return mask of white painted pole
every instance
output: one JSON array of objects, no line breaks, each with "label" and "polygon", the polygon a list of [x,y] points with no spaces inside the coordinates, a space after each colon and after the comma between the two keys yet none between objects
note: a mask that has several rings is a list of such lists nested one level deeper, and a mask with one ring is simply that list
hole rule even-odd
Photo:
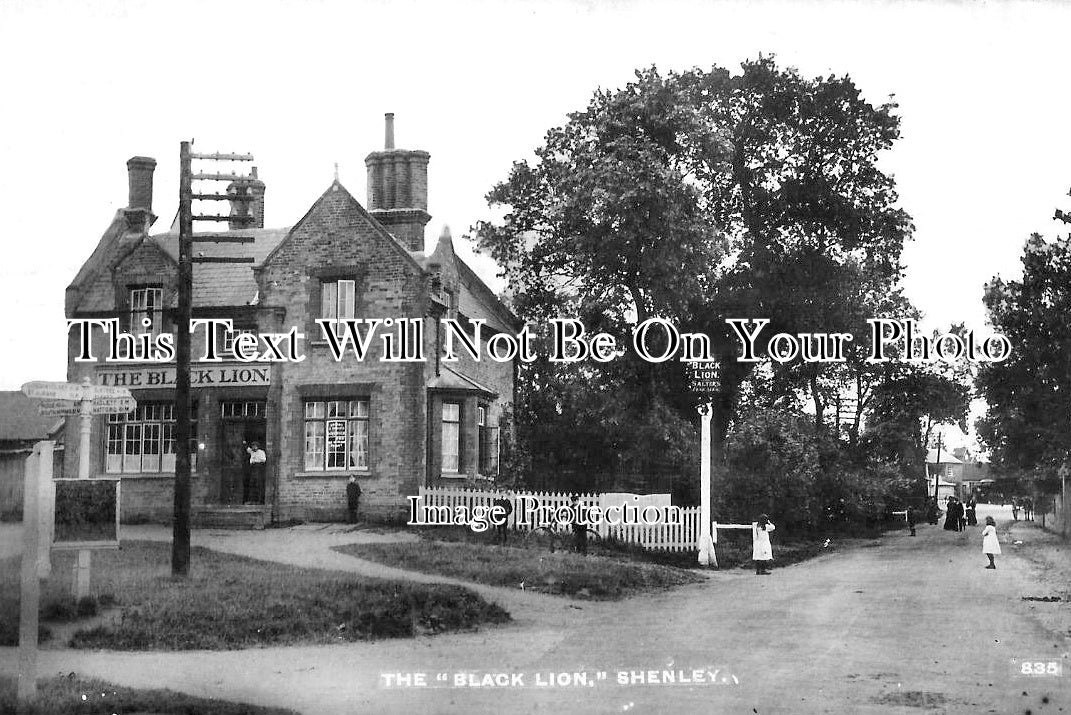
[{"label": "white painted pole", "polygon": [[[24,475],[23,546],[21,577],[19,644],[19,667],[16,699],[20,706],[26,706],[36,699],[37,664],[40,590],[39,575],[39,544],[41,537],[40,500],[41,494],[40,481],[46,477],[51,480],[51,462],[52,442],[43,441],[35,444],[32,454],[26,461]],[[47,464],[48,472],[43,469]]]},{"label": "white painted pole", "polygon": [[[84,389],[83,397],[80,403],[80,434],[78,479],[88,479],[90,475],[90,454],[92,415],[92,391],[90,377],[83,379]],[[79,549],[74,567],[73,584],[73,593],[76,601],[89,596],[91,560],[91,552],[86,549]]]},{"label": "white painted pole", "polygon": [[711,535],[711,505],[710,501],[711,483],[710,463],[712,403],[704,403],[698,408],[701,419],[701,495],[700,528],[698,563],[703,566],[717,566],[717,562]]}]

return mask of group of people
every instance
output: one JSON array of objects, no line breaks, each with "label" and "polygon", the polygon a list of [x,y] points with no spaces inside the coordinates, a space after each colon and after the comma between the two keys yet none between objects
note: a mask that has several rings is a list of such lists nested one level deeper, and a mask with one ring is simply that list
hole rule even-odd
[{"label": "group of people", "polygon": [[944,530],[961,532],[968,526],[977,525],[976,508],[977,504],[976,499],[972,496],[965,501],[960,500],[954,496],[948,496],[946,503]]},{"label": "group of people", "polygon": [[1028,497],[1014,497],[1011,502],[1012,508],[1013,519],[1018,521],[1020,509],[1024,516],[1024,520],[1033,521],[1033,509],[1034,507],[1032,499]]},{"label": "group of people", "polygon": [[[977,525],[976,511],[977,503],[973,495],[962,501],[954,496],[949,496],[946,501],[945,530],[961,532],[968,526]],[[1001,554],[1001,550],[996,529],[996,523],[994,517],[988,515],[985,520],[985,526],[982,532],[982,550],[989,560],[986,569],[996,569],[995,556]]]}]

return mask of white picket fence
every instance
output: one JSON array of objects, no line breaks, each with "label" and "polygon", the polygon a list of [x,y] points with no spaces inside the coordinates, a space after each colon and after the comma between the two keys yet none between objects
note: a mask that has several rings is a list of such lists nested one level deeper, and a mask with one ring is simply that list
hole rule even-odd
[{"label": "white picket fence", "polygon": [[[676,522],[653,524],[609,524],[604,520],[594,529],[601,538],[624,543],[635,544],[650,550],[681,551],[696,550],[700,531],[699,507],[682,507],[671,510],[680,518]],[[534,500],[540,508],[547,507],[552,511],[560,507],[572,505],[571,493],[557,492],[512,490],[508,491],[445,487],[422,487],[418,488],[422,504],[431,507],[443,506],[452,509],[461,505],[470,510],[479,505],[490,509],[496,499],[509,498],[515,507],[509,522],[510,529],[529,530],[541,525],[530,521],[526,524],[521,523],[522,516],[517,506],[521,497]],[[579,500],[583,508],[606,507],[605,495],[590,493],[579,494]],[[618,506],[620,501],[612,501],[613,505]],[[559,528],[569,529],[567,525]]]}]

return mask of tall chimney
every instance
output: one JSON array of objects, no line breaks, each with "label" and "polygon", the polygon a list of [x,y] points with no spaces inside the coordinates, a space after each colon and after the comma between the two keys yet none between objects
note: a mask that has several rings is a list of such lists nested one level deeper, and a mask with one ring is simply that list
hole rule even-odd
[{"label": "tall chimney", "polygon": [[150,211],[152,207],[153,179],[154,170],[157,163],[155,159],[149,157],[135,156],[127,161],[129,187],[128,198],[128,209],[144,209]]},{"label": "tall chimney", "polygon": [[230,230],[240,230],[244,228],[264,228],[264,198],[266,187],[263,181],[259,180],[257,167],[253,166],[250,177],[236,180],[228,185],[226,192],[230,198],[230,215],[231,219],[228,223]]},{"label": "tall chimney", "polygon": [[424,251],[424,229],[431,217],[428,213],[427,172],[430,155],[427,151],[396,149],[394,145],[394,113],[385,113],[385,150],[371,153],[366,157],[368,202],[367,207],[372,215],[405,246],[411,251]]}]

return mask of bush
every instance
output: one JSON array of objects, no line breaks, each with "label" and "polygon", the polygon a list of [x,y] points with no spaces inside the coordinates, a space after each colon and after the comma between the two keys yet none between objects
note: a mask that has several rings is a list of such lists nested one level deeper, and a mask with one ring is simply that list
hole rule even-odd
[{"label": "bush", "polygon": [[902,509],[910,492],[911,482],[896,466],[879,462],[860,466],[851,463],[834,440],[824,434],[816,433],[811,416],[771,409],[752,414],[735,426],[726,443],[727,473],[717,483],[713,511],[714,518],[723,521],[751,522],[761,513],[767,514],[776,525],[798,533],[871,530],[889,518],[892,511]]}]

